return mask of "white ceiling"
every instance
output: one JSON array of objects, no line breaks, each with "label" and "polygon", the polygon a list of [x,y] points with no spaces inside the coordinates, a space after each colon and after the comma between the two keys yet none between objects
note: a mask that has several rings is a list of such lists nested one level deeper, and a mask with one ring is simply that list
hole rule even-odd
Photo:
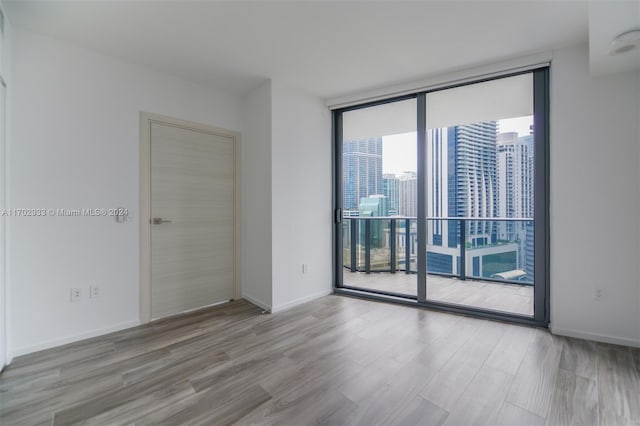
[{"label": "white ceiling", "polygon": [[618,1],[614,2],[592,1],[589,8],[589,44],[590,70],[595,75],[599,75],[625,71],[635,69],[640,69],[640,49],[635,50],[615,55],[610,55],[609,50],[613,39],[621,33],[634,29],[640,29],[640,1]]},{"label": "white ceiling", "polygon": [[278,79],[324,98],[328,98],[501,60],[586,41],[588,37],[588,2],[529,1],[357,2],[270,2],[109,1],[105,2],[5,1],[6,14],[13,25],[154,68],[198,83],[220,87],[243,94],[267,78]]}]

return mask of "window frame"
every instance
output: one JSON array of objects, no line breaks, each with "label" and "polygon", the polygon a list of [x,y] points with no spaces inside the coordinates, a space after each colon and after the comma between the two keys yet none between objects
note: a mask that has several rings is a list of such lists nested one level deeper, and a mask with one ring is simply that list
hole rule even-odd
[{"label": "window frame", "polygon": [[[489,77],[475,79],[434,88],[339,108],[332,110],[332,184],[333,190],[332,205],[334,214],[332,238],[333,282],[333,293],[398,303],[437,310],[542,327],[548,327],[550,320],[550,272],[549,185],[549,87],[550,65],[538,67],[515,72],[507,72]],[[426,256],[418,256],[417,296],[413,296],[386,291],[357,288],[345,286],[343,280],[343,271],[342,234],[343,230],[342,215],[343,190],[342,175],[343,170],[342,155],[343,113],[350,111],[416,98],[417,108],[418,202],[418,252],[426,252],[427,234],[426,217],[426,113],[426,96],[431,93],[515,76],[532,73],[533,81],[534,158],[534,287],[534,313],[532,317],[469,306],[455,305],[427,299],[426,294],[427,285]]]}]

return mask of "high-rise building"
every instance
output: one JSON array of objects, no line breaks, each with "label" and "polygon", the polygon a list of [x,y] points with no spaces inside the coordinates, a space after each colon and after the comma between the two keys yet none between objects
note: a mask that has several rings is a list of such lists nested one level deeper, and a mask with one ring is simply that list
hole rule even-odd
[{"label": "high-rise building", "polygon": [[[497,122],[490,121],[429,130],[427,155],[430,168],[430,184],[427,190],[428,206],[427,214],[431,217],[448,217],[493,218],[497,213],[496,139],[497,133]],[[472,221],[468,221],[467,242],[474,246],[485,245],[495,240],[495,223],[488,221]],[[455,247],[458,243],[459,221],[435,222],[430,232],[434,244]]]},{"label": "high-rise building", "polygon": [[[497,121],[490,121],[443,128],[430,129],[427,134],[427,216],[432,219],[427,220],[427,272],[461,274],[460,243],[466,244],[465,275],[477,277],[499,277],[495,274],[514,270],[526,261],[521,245],[513,241],[498,244],[498,221],[490,220],[498,216],[498,180],[496,143],[497,135]],[[466,240],[461,242],[461,220],[454,218],[466,218]]]},{"label": "high-rise building", "polygon": [[[454,149],[454,143],[449,143],[447,139],[447,128],[431,129],[427,135],[428,139],[427,148],[427,186],[427,217],[432,218],[453,217],[457,215],[455,200],[455,158],[449,158],[449,148]],[[457,235],[457,226],[455,221],[437,220],[427,220],[428,232],[428,245],[456,247],[458,242]],[[451,204],[449,199],[454,200]]]},{"label": "high-rise building", "polygon": [[497,151],[497,168],[498,216],[512,218],[531,218],[533,214],[533,190],[534,186],[533,179],[533,135],[519,137],[516,132],[508,132],[498,134],[496,147]]},{"label": "high-rise building", "polygon": [[389,202],[389,215],[397,215],[399,210],[399,181],[398,177],[394,174],[383,174],[383,194],[388,198]]},{"label": "high-rise building", "polygon": [[360,200],[371,195],[383,195],[382,164],[382,137],[371,137],[371,138],[347,141],[343,142],[343,184],[344,210],[358,210]]},{"label": "high-rise building", "polygon": [[[498,216],[506,218],[533,218],[534,210],[534,166],[533,135],[519,137],[516,132],[507,132],[498,134],[496,149],[497,153],[497,170]],[[521,269],[525,270],[528,278],[532,281],[533,273],[533,222],[522,221],[499,222],[498,231],[498,239],[504,241],[517,241],[520,247],[518,263]]]},{"label": "high-rise building", "polygon": [[527,275],[524,281],[533,282],[534,278],[534,259],[535,254],[534,249],[535,248],[534,241],[534,221],[528,221],[525,225],[524,257],[524,269]]},{"label": "high-rise building", "polygon": [[[455,152],[449,152],[449,156],[455,156],[455,180],[456,196],[455,203],[458,217],[483,218],[491,218],[496,216],[496,148],[497,122],[491,121],[457,126],[448,128],[448,141],[454,141]],[[488,244],[495,239],[495,223],[490,221],[468,221],[467,240],[472,246]]]},{"label": "high-rise building", "polygon": [[417,174],[414,172],[404,172],[399,178],[399,201],[398,214],[402,216],[413,217],[417,217]]}]

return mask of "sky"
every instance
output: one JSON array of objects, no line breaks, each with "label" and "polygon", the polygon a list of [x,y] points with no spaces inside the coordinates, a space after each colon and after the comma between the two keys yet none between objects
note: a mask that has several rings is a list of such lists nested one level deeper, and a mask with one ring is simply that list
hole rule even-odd
[{"label": "sky", "polygon": [[[416,132],[402,134],[383,137],[383,173],[392,173],[399,175],[406,171],[417,171],[416,140]],[[528,116],[498,120],[499,132],[517,132],[519,136],[524,136],[529,134],[529,126],[532,124],[533,116]]]}]

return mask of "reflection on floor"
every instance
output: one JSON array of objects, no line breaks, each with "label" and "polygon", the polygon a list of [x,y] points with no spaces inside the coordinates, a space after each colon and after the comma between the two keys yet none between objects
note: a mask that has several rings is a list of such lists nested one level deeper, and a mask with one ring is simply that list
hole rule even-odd
[{"label": "reflection on floor", "polygon": [[474,425],[591,425],[598,426],[637,425],[640,418],[640,350],[552,335],[546,330],[348,297],[328,296],[272,314],[260,314],[264,310],[241,300],[16,358],[0,375],[0,425],[255,425],[438,425],[445,426]]},{"label": "reflection on floor", "polygon": [[[430,300],[530,316],[533,316],[533,286],[527,285],[506,284],[491,282],[468,280],[463,281],[456,278],[451,278],[435,275],[427,275],[427,298]],[[406,274],[402,272],[393,274],[387,273],[374,273],[366,274],[362,272],[354,273],[344,270],[344,285],[346,286],[412,295],[417,295],[416,274]]]}]

